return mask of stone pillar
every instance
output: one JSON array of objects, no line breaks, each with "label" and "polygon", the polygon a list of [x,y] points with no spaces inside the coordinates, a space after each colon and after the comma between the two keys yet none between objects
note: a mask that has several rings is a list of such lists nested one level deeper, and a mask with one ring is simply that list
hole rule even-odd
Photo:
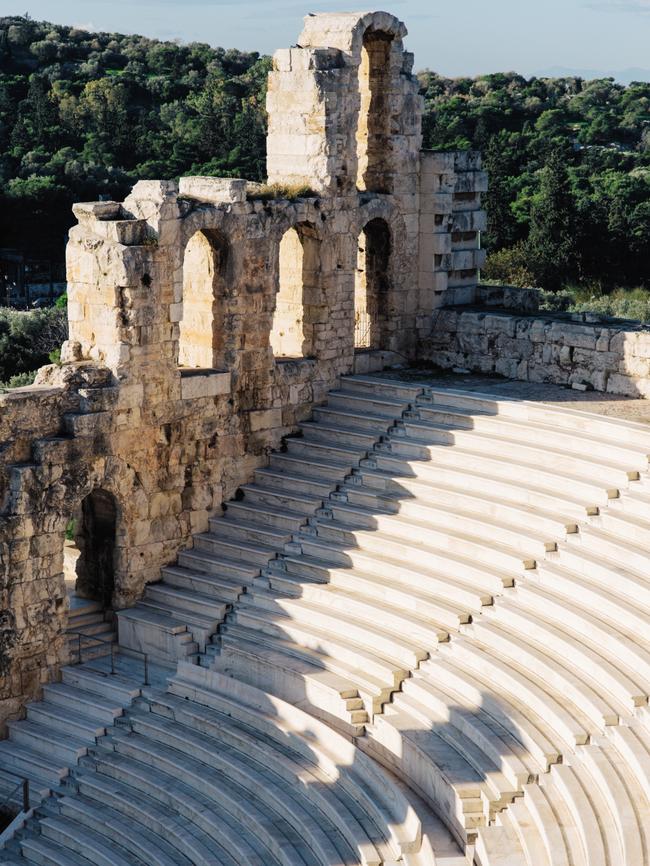
[{"label": "stone pillar", "polygon": [[480,247],[480,232],[486,228],[486,214],[481,208],[481,194],[487,190],[487,174],[481,170],[481,154],[472,151],[454,152],[423,151],[421,155],[419,229],[419,266],[420,310],[425,317],[431,310],[443,305],[474,302],[479,279],[479,270],[485,260],[485,253]]}]

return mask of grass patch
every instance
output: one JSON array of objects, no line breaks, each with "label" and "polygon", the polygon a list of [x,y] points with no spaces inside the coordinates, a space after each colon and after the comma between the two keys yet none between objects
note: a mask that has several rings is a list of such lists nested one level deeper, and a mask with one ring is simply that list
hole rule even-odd
[{"label": "grass patch", "polygon": [[289,200],[291,201],[302,198],[314,197],[317,195],[309,185],[303,184],[262,184],[247,193],[247,200],[267,201],[272,200]]}]

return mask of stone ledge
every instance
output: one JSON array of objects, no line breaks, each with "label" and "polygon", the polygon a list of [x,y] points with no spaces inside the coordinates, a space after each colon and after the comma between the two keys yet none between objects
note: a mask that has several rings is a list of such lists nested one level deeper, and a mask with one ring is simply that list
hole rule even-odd
[{"label": "stone ledge", "polygon": [[221,371],[199,368],[181,368],[181,396],[183,400],[195,399],[228,395],[231,391],[231,371]]}]

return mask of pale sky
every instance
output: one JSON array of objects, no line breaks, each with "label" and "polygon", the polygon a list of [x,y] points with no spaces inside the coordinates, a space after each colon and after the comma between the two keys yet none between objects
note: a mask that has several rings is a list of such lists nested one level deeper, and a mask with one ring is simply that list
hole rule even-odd
[{"label": "pale sky", "polygon": [[[416,69],[427,67],[451,76],[514,70],[526,75],[582,70],[605,74],[634,68],[636,75],[650,81],[650,0],[458,0],[383,0],[375,6],[364,2],[358,7],[384,9],[397,15],[409,26],[408,48],[416,53]],[[141,34],[166,40],[201,41],[217,46],[270,53],[276,48],[294,44],[301,29],[301,19],[307,12],[344,10],[356,7],[350,0],[159,0],[0,0],[0,14],[29,14],[34,18],[84,26],[89,29]]]}]

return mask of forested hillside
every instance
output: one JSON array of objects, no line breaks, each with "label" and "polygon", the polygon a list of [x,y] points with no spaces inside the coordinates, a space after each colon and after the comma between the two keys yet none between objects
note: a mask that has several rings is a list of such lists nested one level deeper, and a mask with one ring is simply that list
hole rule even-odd
[{"label": "forested hillside", "polygon": [[[188,173],[228,175],[262,179],[264,173],[265,87],[270,58],[197,44],[181,45],[134,36],[92,32],[16,17],[0,18],[0,245],[61,257],[72,201],[123,196],[136,178],[173,177]],[[650,83],[622,87],[607,79],[588,83],[576,78],[527,80],[513,73],[452,80],[425,71],[420,75],[426,100],[425,146],[433,148],[482,148],[493,186],[488,197],[490,262],[486,276],[557,289],[574,282],[604,288],[650,285]]]},{"label": "forested hillside", "polygon": [[137,178],[171,178],[184,173],[229,175],[260,179],[264,171],[265,89],[270,59],[202,44],[180,45],[133,36],[88,31],[16,17],[0,19],[0,245],[61,256],[66,229],[72,224],[71,203],[105,196],[122,198]]}]

